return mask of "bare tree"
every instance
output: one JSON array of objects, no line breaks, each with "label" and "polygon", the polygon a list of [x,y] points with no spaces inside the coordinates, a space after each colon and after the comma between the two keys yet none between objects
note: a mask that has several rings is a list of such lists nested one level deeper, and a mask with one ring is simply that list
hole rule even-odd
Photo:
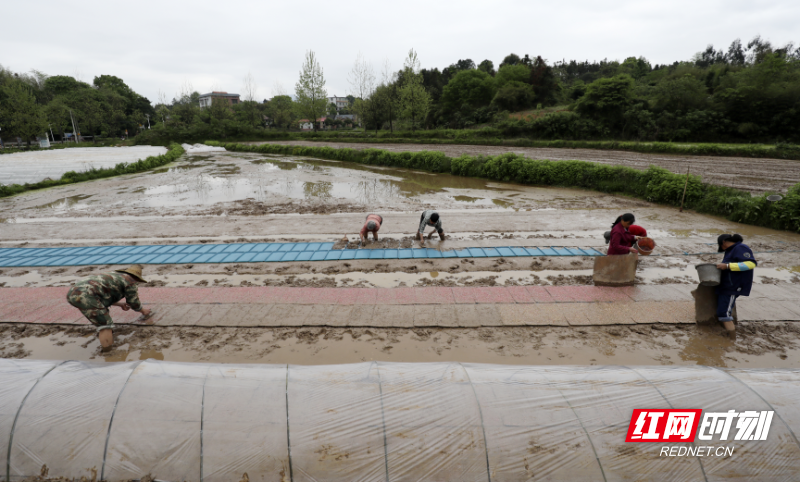
[{"label": "bare tree", "polygon": [[162,124],[166,125],[166,120],[169,116],[169,110],[167,98],[165,93],[159,89],[158,92],[158,102],[155,109],[157,114],[161,117]]},{"label": "bare tree", "polygon": [[383,89],[385,98],[383,104],[382,104],[386,111],[386,117],[390,126],[390,130],[393,134],[393,123],[396,113],[396,109],[398,101],[398,87],[397,83],[398,77],[396,72],[393,72],[390,61],[387,57],[383,63],[381,84],[386,87]]},{"label": "bare tree", "polygon": [[289,95],[287,90],[279,81],[275,81],[272,88],[272,95],[273,97],[278,96],[285,96]]},{"label": "bare tree", "polygon": [[350,85],[350,94],[357,98],[364,99],[368,98],[374,90],[375,86],[375,75],[371,63],[365,60],[361,52],[359,52],[355,62],[348,76],[348,82]]},{"label": "bare tree", "polygon": [[245,101],[256,101],[257,97],[257,87],[255,79],[252,73],[248,72],[248,74],[244,78],[242,90],[243,92],[243,97]]},{"label": "bare tree", "polygon": [[[360,51],[348,76],[348,82],[350,85],[350,94],[356,98],[353,108],[359,118],[364,119],[367,117],[367,112],[371,106],[369,100],[373,95],[375,91],[375,75],[371,64],[364,59]],[[364,132],[366,136],[366,128]]]},{"label": "bare tree", "polygon": [[248,120],[252,126],[257,126],[259,123],[259,117],[257,101],[257,95],[258,95],[256,82],[252,73],[248,72],[244,79],[242,88],[243,102],[242,106]]}]

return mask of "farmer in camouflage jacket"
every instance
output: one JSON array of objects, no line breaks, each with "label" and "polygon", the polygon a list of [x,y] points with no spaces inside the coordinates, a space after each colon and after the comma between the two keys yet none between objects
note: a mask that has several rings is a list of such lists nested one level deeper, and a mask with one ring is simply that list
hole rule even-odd
[{"label": "farmer in camouflage jacket", "polygon": [[[108,273],[93,275],[80,280],[68,291],[67,298],[69,303],[80,310],[83,315],[93,324],[98,327],[98,337],[103,349],[109,349],[113,343],[113,321],[107,309],[111,306],[117,306],[126,311],[130,309],[141,313],[146,318],[151,315],[151,310],[143,307],[138,297],[137,283],[147,283],[142,277],[142,265],[134,265],[127,268]],[[125,302],[121,301],[124,297]]]}]

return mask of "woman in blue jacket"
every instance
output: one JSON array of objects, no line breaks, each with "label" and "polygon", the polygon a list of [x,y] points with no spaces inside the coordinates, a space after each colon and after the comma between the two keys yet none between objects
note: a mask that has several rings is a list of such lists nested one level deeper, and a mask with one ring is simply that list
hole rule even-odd
[{"label": "woman in blue jacket", "polygon": [[718,303],[717,310],[718,320],[723,323],[728,330],[734,330],[732,313],[736,299],[740,296],[749,296],[753,282],[753,275],[757,262],[751,249],[743,243],[743,237],[738,234],[723,234],[718,237],[719,252],[725,252],[722,262],[716,265],[722,271],[720,284],[717,288]]}]

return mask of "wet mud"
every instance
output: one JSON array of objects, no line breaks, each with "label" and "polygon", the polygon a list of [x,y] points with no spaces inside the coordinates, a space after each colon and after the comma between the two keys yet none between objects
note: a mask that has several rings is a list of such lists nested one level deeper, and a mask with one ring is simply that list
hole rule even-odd
[{"label": "wet mud", "polygon": [[382,149],[390,151],[440,151],[451,157],[457,157],[461,155],[496,155],[511,152],[535,159],[560,160],[582,160],[612,165],[618,165],[643,170],[653,165],[665,168],[673,172],[684,174],[689,166],[692,173],[701,175],[704,181],[713,184],[737,188],[755,193],[770,191],[785,191],[791,186],[800,182],[800,161],[776,159],[761,159],[726,157],[694,156],[683,156],[672,154],[651,154],[621,151],[582,149],[560,149],[490,146],[421,144],[374,144],[343,143],[320,141],[272,141],[268,143],[358,149]]},{"label": "wet mud", "polygon": [[590,327],[538,327],[459,329],[318,328],[241,328],[143,327],[121,326],[115,330],[115,343],[112,352],[102,353],[94,331],[90,328],[31,325],[0,325],[0,357],[16,358],[90,360],[112,362],[152,359],[189,362],[327,364],[350,363],[376,360],[406,362],[456,361],[464,362],[533,365],[592,365],[614,364],[637,365],[706,365],[724,367],[793,367],[800,351],[797,340],[800,333],[800,323],[740,323],[736,338],[729,337],[721,327],[699,327],[691,325],[649,325]]}]

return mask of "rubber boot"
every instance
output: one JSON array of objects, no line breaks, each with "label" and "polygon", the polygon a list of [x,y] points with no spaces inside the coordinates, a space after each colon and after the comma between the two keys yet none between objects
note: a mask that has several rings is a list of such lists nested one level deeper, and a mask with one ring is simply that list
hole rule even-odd
[{"label": "rubber boot", "polygon": [[99,331],[97,335],[101,345],[101,350],[104,352],[111,350],[113,343],[113,329],[104,329]]}]

